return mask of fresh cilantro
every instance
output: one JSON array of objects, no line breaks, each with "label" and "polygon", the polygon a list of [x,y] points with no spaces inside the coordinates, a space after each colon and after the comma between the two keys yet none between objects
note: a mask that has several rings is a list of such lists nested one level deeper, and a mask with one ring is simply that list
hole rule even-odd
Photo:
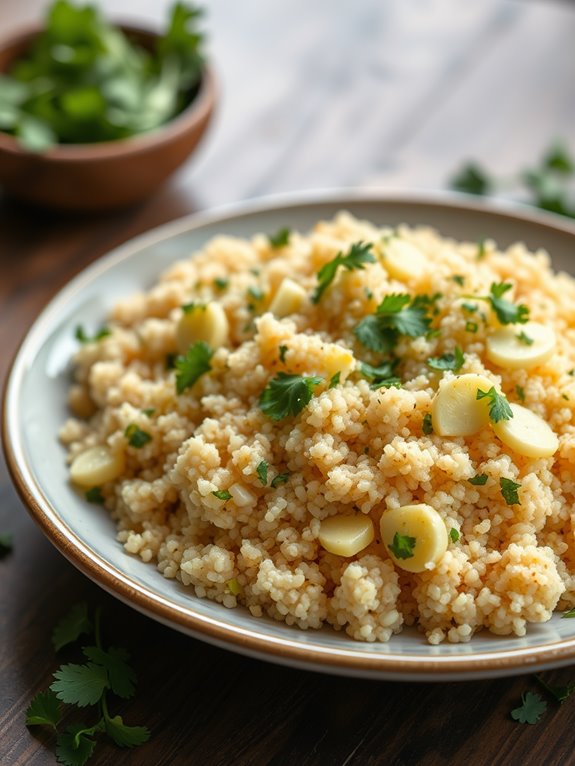
[{"label": "fresh cilantro", "polygon": [[523,402],[525,401],[525,392],[523,387],[519,385],[516,385],[515,390],[517,396],[520,401]]},{"label": "fresh cilantro", "polygon": [[378,353],[389,353],[396,345],[401,335],[412,337],[418,337],[426,334],[431,324],[431,319],[427,314],[430,300],[429,296],[417,296],[412,300],[408,294],[390,294],[385,297],[376,309],[376,313],[366,317],[359,322],[354,329],[354,333],[362,345],[369,349]]},{"label": "fresh cilantro", "polygon": [[573,376],[575,376],[575,368],[572,369],[568,371],[568,375]]},{"label": "fresh cilantro", "polygon": [[458,530],[454,528],[451,528],[449,533],[449,537],[451,541],[451,542],[456,543],[460,538],[460,534]]},{"label": "fresh cilantro", "polygon": [[375,258],[372,252],[372,243],[357,242],[353,244],[345,255],[340,251],[333,260],[327,263],[321,268],[317,274],[318,284],[312,296],[312,302],[317,304],[325,291],[335,278],[338,267],[343,266],[346,270],[351,271],[356,269],[363,270],[366,263],[375,263]]},{"label": "fresh cilantro", "polygon": [[433,428],[432,417],[431,413],[426,413],[423,418],[422,423],[422,430],[424,435],[429,435],[433,433]]},{"label": "fresh cilantro", "polygon": [[364,288],[364,292],[366,297],[368,300],[372,300],[374,297],[374,295],[371,289],[367,288]]},{"label": "fresh cilantro", "polygon": [[492,188],[492,182],[484,170],[476,162],[470,162],[463,167],[457,173],[450,181],[450,186],[455,190],[470,194],[479,195],[485,195],[490,193]]},{"label": "fresh cilantro", "polygon": [[65,646],[76,641],[82,634],[90,634],[93,629],[93,624],[89,617],[87,604],[82,602],[73,606],[68,613],[59,620],[54,629],[52,635],[52,641],[55,651],[58,651]]},{"label": "fresh cilantro", "polygon": [[382,387],[401,387],[401,379],[393,374],[397,366],[399,361],[394,359],[381,362],[377,367],[364,362],[360,364],[360,370],[361,374],[371,381],[371,389],[376,390]]},{"label": "fresh cilantro", "polygon": [[105,500],[100,487],[92,487],[85,492],[85,497],[88,503],[104,505]]},{"label": "fresh cilantro", "polygon": [[142,413],[148,417],[149,418],[150,418],[155,414],[156,410],[155,408],[144,408],[146,409],[142,409]]},{"label": "fresh cilantro", "polygon": [[487,239],[483,238],[478,241],[478,248],[476,256],[476,260],[480,261],[484,259],[487,254],[486,240]]},{"label": "fresh cilantro", "polygon": [[128,652],[123,648],[111,647],[106,651],[99,647],[95,646],[89,646],[82,649],[85,656],[92,662],[103,668],[107,671],[109,686],[113,693],[122,698],[129,699],[134,695],[135,691],[136,674],[132,668],[128,663],[130,657]]},{"label": "fresh cilantro", "polygon": [[9,533],[0,533],[0,559],[7,555],[12,551],[13,547],[13,536]]},{"label": "fresh cilantro", "polygon": [[369,387],[373,390],[378,390],[382,388],[392,388],[402,389],[402,380],[398,377],[394,376],[389,378],[377,380],[373,382]]},{"label": "fresh cilantro", "polygon": [[535,678],[542,687],[560,704],[566,701],[575,691],[575,683],[562,686],[551,685],[546,682],[541,676],[536,674]]},{"label": "fresh cilantro", "polygon": [[55,730],[60,721],[61,715],[60,705],[55,693],[49,689],[45,691],[38,693],[31,701],[26,711],[26,725],[47,725]]},{"label": "fresh cilantro", "polygon": [[451,280],[460,286],[464,286],[465,280],[464,276],[460,275],[452,275]]},{"label": "fresh cilantro", "polygon": [[148,433],[139,428],[138,424],[132,423],[126,427],[124,434],[127,439],[129,445],[135,448],[141,448],[152,440],[152,436]]},{"label": "fresh cilantro", "polygon": [[54,682],[50,685],[50,689],[55,692],[57,697],[64,702],[82,707],[96,704],[100,699],[105,689],[109,687],[108,675],[105,668],[92,662],[83,665],[72,663],[61,666],[54,674]]},{"label": "fresh cilantro", "polygon": [[520,723],[534,724],[538,722],[547,708],[547,703],[543,700],[539,694],[531,692],[527,692],[521,697],[522,704],[511,711],[511,717]]},{"label": "fresh cilantro", "polygon": [[184,314],[188,314],[192,313],[197,310],[205,311],[207,308],[207,304],[203,303],[193,302],[184,304],[180,306]]},{"label": "fresh cilantro", "polygon": [[518,493],[518,491],[522,485],[502,476],[500,479],[500,485],[501,493],[507,505],[521,504]]},{"label": "fresh cilantro", "polygon": [[575,618],[575,608],[572,608],[572,609],[568,611],[563,614],[563,618]]},{"label": "fresh cilantro", "polygon": [[478,474],[468,480],[470,484],[477,486],[482,486],[486,484],[488,477],[486,474]]},{"label": "fresh cilantro", "polygon": [[258,302],[263,300],[264,296],[263,292],[260,287],[254,286],[250,286],[247,291],[249,296]]},{"label": "fresh cilantro", "polygon": [[465,302],[461,304],[462,309],[469,313],[474,313],[478,310],[478,306],[476,305]]},{"label": "fresh cilantro", "polygon": [[175,352],[167,352],[165,359],[165,366],[166,370],[175,369],[176,363],[178,356]]},{"label": "fresh cilantro", "polygon": [[413,557],[414,555],[413,551],[416,543],[416,538],[401,534],[396,532],[393,539],[392,544],[388,545],[389,549],[397,559],[407,559]]},{"label": "fresh cilantro", "polygon": [[330,379],[328,387],[328,389],[331,389],[335,387],[340,384],[341,371],[337,371]]},{"label": "fresh cilantro", "polygon": [[529,336],[523,331],[522,331],[516,335],[517,339],[522,343],[529,346],[533,345],[534,341],[534,339]]},{"label": "fresh cilantro", "polygon": [[188,388],[192,387],[201,376],[211,370],[210,361],[214,352],[204,341],[198,341],[189,348],[186,355],[177,357],[175,361],[176,375],[176,388],[177,394],[181,394]]},{"label": "fresh cilantro", "polygon": [[276,377],[271,380],[261,394],[259,401],[260,407],[264,413],[272,419],[277,421],[289,416],[297,416],[311,400],[314,388],[322,382],[322,378],[317,376],[304,376],[280,372]]},{"label": "fresh cilantro", "polygon": [[107,327],[103,327],[99,330],[92,336],[89,336],[85,331],[82,325],[77,325],[75,332],[75,337],[81,344],[85,344],[99,341],[111,334],[111,331]]},{"label": "fresh cilantro", "polygon": [[279,348],[279,358],[283,365],[284,362],[285,364],[285,356],[288,350],[288,346],[284,345],[280,345]]},{"label": "fresh cilantro", "polygon": [[468,332],[472,333],[476,333],[478,329],[478,324],[476,323],[471,321],[467,321],[465,326],[465,330]]},{"label": "fresh cilantro", "polygon": [[568,395],[564,393],[563,392],[562,397],[564,400],[568,401],[570,400]]},{"label": "fresh cilantro", "polygon": [[212,493],[211,494],[220,500],[224,501],[224,502],[228,500],[232,497],[231,493],[227,490],[215,490],[217,491],[212,491]]},{"label": "fresh cilantro", "polygon": [[275,249],[283,248],[289,244],[291,234],[291,230],[286,227],[280,229],[273,235],[268,235],[268,241],[271,247]]},{"label": "fresh cilantro", "polygon": [[439,357],[432,357],[427,360],[427,365],[434,370],[443,371],[450,370],[456,372],[460,370],[465,361],[465,356],[459,347],[455,347],[454,353],[446,353]]},{"label": "fresh cilantro", "polygon": [[83,766],[93,754],[96,746],[96,741],[90,737],[101,727],[88,727],[84,724],[79,723],[68,726],[64,732],[58,736],[57,743],[56,754],[58,763],[68,766]]},{"label": "fresh cilantro", "polygon": [[219,290],[225,290],[229,285],[229,279],[219,277],[214,279],[214,286]]},{"label": "fresh cilantro", "polygon": [[288,472],[276,475],[271,482],[271,487],[276,488],[282,484],[287,482],[291,474]]},{"label": "fresh cilantro", "polygon": [[484,398],[488,398],[489,410],[489,416],[492,422],[496,423],[513,418],[513,413],[506,397],[500,393],[492,386],[487,392],[477,389],[476,399],[480,400]]},{"label": "fresh cilantro", "polygon": [[105,731],[117,746],[130,748],[141,745],[149,740],[150,733],[147,727],[143,726],[129,726],[124,723],[121,716],[117,715],[112,718],[105,719]]},{"label": "fresh cilantro", "polygon": [[260,481],[263,486],[267,486],[268,478],[268,467],[269,469],[268,463],[263,459],[258,465],[256,469],[256,473]]},{"label": "fresh cilantro", "polygon": [[489,302],[497,317],[500,323],[504,325],[517,323],[522,324],[526,323],[529,318],[529,309],[525,304],[516,305],[503,297],[513,286],[509,283],[502,282],[500,283],[492,283],[490,289],[490,294],[486,296],[465,296],[477,300],[483,300]]}]

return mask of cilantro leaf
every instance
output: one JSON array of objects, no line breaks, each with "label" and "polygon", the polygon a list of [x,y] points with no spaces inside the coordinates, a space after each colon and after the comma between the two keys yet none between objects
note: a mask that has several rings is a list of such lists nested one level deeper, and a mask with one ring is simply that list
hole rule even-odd
[{"label": "cilantro leaf", "polygon": [[378,353],[386,354],[393,350],[396,345],[398,340],[398,336],[397,332],[390,328],[376,315],[372,314],[365,317],[357,324],[353,331],[360,343],[367,348]]},{"label": "cilantro leaf", "polygon": [[500,393],[492,386],[487,392],[477,389],[476,399],[480,400],[484,398],[488,398],[489,408],[489,418],[495,423],[513,418],[513,413],[506,397]]},{"label": "cilantro leaf", "polygon": [[486,474],[478,474],[468,480],[469,483],[476,486],[482,486],[486,484],[488,477]]},{"label": "cilantro leaf", "polygon": [[146,416],[150,418],[155,414],[156,410],[155,408],[144,408],[143,410],[142,408],[142,413],[146,415]]},{"label": "cilantro leaf", "polygon": [[69,612],[59,620],[54,629],[52,635],[52,641],[55,651],[58,651],[65,646],[76,641],[83,634],[90,634],[93,629],[92,623],[89,617],[87,604],[82,602],[73,606]]},{"label": "cilantro leaf", "polygon": [[476,195],[486,195],[490,193],[493,185],[491,180],[483,169],[476,162],[470,162],[462,168],[451,180],[450,185],[452,189],[463,192]]},{"label": "cilantro leaf", "polygon": [[382,387],[401,387],[401,379],[394,375],[395,369],[400,361],[395,359],[381,362],[377,367],[364,362],[360,363],[360,373],[371,381],[371,389],[376,390]]},{"label": "cilantro leaf", "polygon": [[397,559],[407,559],[413,557],[414,555],[413,551],[416,543],[416,538],[401,534],[396,532],[393,539],[392,544],[388,545],[388,547]]},{"label": "cilantro leaf", "polygon": [[279,358],[283,365],[284,362],[285,364],[285,356],[288,350],[288,346],[284,345],[280,345],[279,348]]},{"label": "cilantro leaf", "polygon": [[277,488],[278,486],[287,482],[291,474],[288,472],[284,472],[286,473],[278,474],[271,482],[271,488]]},{"label": "cilantro leaf", "polygon": [[288,374],[281,372],[271,380],[261,394],[259,401],[260,407],[265,414],[274,420],[278,421],[286,417],[298,415],[311,400],[314,388],[322,382],[322,378],[317,376],[302,376],[295,374]]},{"label": "cilantro leaf", "polygon": [[522,485],[502,476],[500,479],[500,485],[501,493],[507,505],[521,504],[518,493],[518,491]]},{"label": "cilantro leaf", "polygon": [[340,384],[341,371],[337,371],[339,372],[334,373],[330,379],[328,387],[328,389],[331,389],[335,387]]},{"label": "cilantro leaf", "polygon": [[460,539],[460,534],[458,530],[454,528],[451,528],[449,533],[449,537],[451,541],[451,542],[455,543],[456,542]]},{"label": "cilantro leaf", "polygon": [[358,323],[354,329],[354,333],[362,345],[373,351],[380,353],[389,353],[396,345],[400,336],[418,337],[426,334],[431,324],[431,318],[426,314],[433,300],[427,296],[417,296],[412,300],[408,294],[391,294],[385,296],[377,308],[375,314],[367,316]]},{"label": "cilantro leaf", "polygon": [[224,502],[228,500],[232,497],[231,493],[227,490],[215,490],[217,491],[212,491],[212,493],[211,494],[220,500],[224,501]]},{"label": "cilantro leaf", "polygon": [[85,497],[87,502],[101,505],[105,503],[105,499],[103,495],[100,487],[93,487],[85,491]]},{"label": "cilantro leaf", "polygon": [[460,286],[464,286],[465,280],[464,276],[460,275],[452,275],[451,280]]},{"label": "cilantro leaf", "polygon": [[575,691],[575,682],[564,686],[549,685],[540,675],[535,674],[535,678],[546,691],[560,704],[567,700]]},{"label": "cilantro leaf", "polygon": [[274,234],[268,236],[268,242],[272,248],[277,249],[287,246],[289,242],[291,234],[291,230],[286,227],[280,229]]},{"label": "cilantro leaf", "polygon": [[268,463],[263,459],[258,465],[256,469],[256,473],[260,481],[263,486],[267,486],[268,478],[268,467],[269,469]]},{"label": "cilantro leaf", "polygon": [[376,259],[372,253],[372,243],[364,243],[360,241],[351,245],[350,249],[345,255],[340,251],[333,260],[327,263],[317,272],[318,284],[312,296],[312,302],[317,304],[324,292],[332,282],[336,275],[337,269],[341,266],[350,271],[356,269],[363,270],[366,263],[375,263]]},{"label": "cilantro leaf", "polygon": [[112,718],[105,718],[105,732],[112,738],[116,745],[123,747],[134,747],[142,744],[149,740],[150,736],[150,732],[148,728],[144,726],[129,726],[124,723],[121,716],[117,715]]},{"label": "cilantro leaf", "polygon": [[464,363],[465,357],[463,353],[459,347],[455,347],[454,353],[446,353],[439,357],[432,357],[427,360],[427,365],[431,368],[439,371],[450,370],[456,372],[460,370]]},{"label": "cilantro leaf", "polygon": [[61,717],[60,705],[54,691],[48,690],[38,693],[31,701],[26,711],[26,725],[47,725],[55,729],[60,721]]},{"label": "cilantro leaf", "polygon": [[522,331],[516,335],[517,339],[524,344],[529,346],[534,344],[534,339],[529,336],[523,331]]},{"label": "cilantro leaf", "polygon": [[229,279],[219,277],[214,279],[214,286],[219,290],[225,290],[229,285]]},{"label": "cilantro leaf", "polygon": [[64,702],[82,707],[97,704],[105,690],[109,686],[107,673],[105,668],[90,661],[87,665],[71,664],[62,665],[54,674],[55,681],[50,685],[50,689],[54,691],[57,697]]},{"label": "cilantro leaf", "polygon": [[82,325],[77,325],[75,332],[75,337],[81,344],[85,344],[99,341],[100,340],[111,335],[111,331],[107,327],[103,327],[99,330],[92,336],[89,336],[85,331]]},{"label": "cilantro leaf", "polygon": [[81,733],[88,729],[82,724],[75,724],[68,727],[64,733],[58,736],[56,752],[58,762],[66,766],[83,766],[93,754],[96,744],[95,740]]},{"label": "cilantro leaf", "polygon": [[520,723],[534,724],[538,722],[547,708],[547,703],[543,700],[539,694],[531,692],[527,692],[521,697],[522,704],[511,711],[511,717]]},{"label": "cilantro leaf", "polygon": [[152,436],[148,433],[139,428],[138,424],[132,423],[126,427],[124,434],[127,439],[129,445],[135,448],[141,448],[152,440]]},{"label": "cilantro leaf", "polygon": [[564,618],[575,618],[575,607],[566,612],[561,616]]},{"label": "cilantro leaf", "polygon": [[501,324],[505,325],[509,324],[518,323],[523,324],[527,322],[529,318],[529,309],[525,304],[516,305],[505,299],[503,295],[512,288],[511,283],[492,283],[490,290],[490,296],[487,297]]},{"label": "cilantro leaf", "polygon": [[433,428],[432,417],[431,413],[426,413],[423,418],[422,423],[422,430],[425,435],[429,435],[433,433]]},{"label": "cilantro leaf", "polygon": [[478,329],[478,324],[474,322],[470,321],[467,321],[465,327],[466,332],[476,333]]},{"label": "cilantro leaf", "polygon": [[2,533],[0,536],[0,558],[2,558],[12,551],[13,545],[13,536],[9,533]]},{"label": "cilantro leaf", "polygon": [[136,675],[133,669],[128,663],[129,658],[129,654],[124,648],[111,647],[106,651],[96,646],[87,646],[82,649],[85,656],[94,663],[104,668],[107,672],[109,686],[114,693],[120,697],[127,699],[133,696],[135,692]]},{"label": "cilantro leaf", "polygon": [[526,401],[525,400],[525,392],[523,387],[519,385],[516,385],[515,389],[518,399],[522,402]]},{"label": "cilantro leaf", "polygon": [[570,174],[575,173],[575,161],[570,155],[567,148],[563,143],[557,142],[550,148],[544,157],[542,163],[544,167],[550,170],[554,170],[561,173]]},{"label": "cilantro leaf", "polygon": [[176,377],[176,388],[177,394],[181,394],[188,388],[192,387],[202,375],[212,370],[210,362],[214,352],[205,341],[198,341],[189,348],[185,356],[180,356],[175,359]]}]

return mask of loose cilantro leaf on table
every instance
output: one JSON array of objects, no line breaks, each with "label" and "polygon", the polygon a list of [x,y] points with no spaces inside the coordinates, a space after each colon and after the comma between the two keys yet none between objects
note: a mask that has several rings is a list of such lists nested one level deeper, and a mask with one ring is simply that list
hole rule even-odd
[{"label": "loose cilantro leaf on table", "polygon": [[269,469],[268,463],[263,459],[258,465],[256,469],[256,473],[260,481],[263,486],[267,486],[268,478],[268,467]]},{"label": "loose cilantro leaf on table", "polygon": [[287,246],[289,242],[291,234],[291,230],[286,227],[279,229],[275,234],[267,236],[269,243],[272,248],[277,249]]},{"label": "loose cilantro leaf on table", "polygon": [[90,634],[93,629],[93,625],[88,613],[88,606],[84,603],[78,603],[72,607],[70,611],[56,624],[52,634],[52,641],[55,651],[58,651],[65,646],[76,641],[82,634]]},{"label": "loose cilantro leaf on table", "polygon": [[114,694],[125,699],[129,699],[134,695],[135,691],[136,674],[128,662],[130,656],[125,648],[111,647],[106,651],[96,646],[83,647],[83,652],[86,657],[93,662],[104,668],[107,672],[109,686]]},{"label": "loose cilantro leaf on table", "polygon": [[427,360],[427,365],[432,369],[439,371],[444,371],[448,370],[456,372],[460,370],[464,363],[465,357],[463,353],[459,347],[455,347],[454,353],[446,353],[439,357],[432,357]]},{"label": "loose cilantro leaf on table", "polygon": [[412,337],[418,337],[426,334],[431,324],[431,318],[426,314],[433,299],[428,296],[417,296],[412,299],[408,294],[391,294],[384,297],[377,308],[375,314],[369,315],[360,321],[354,329],[354,333],[362,345],[369,349],[378,353],[389,353],[396,345],[401,335]]},{"label": "loose cilantro leaf on table", "polygon": [[105,719],[105,731],[119,747],[127,747],[131,748],[143,744],[148,741],[150,737],[150,733],[147,727],[143,726],[129,726],[124,723],[121,716],[117,715],[112,718]]},{"label": "loose cilantro leaf on table", "polygon": [[188,388],[192,387],[202,375],[210,371],[211,367],[210,361],[214,353],[208,344],[203,341],[198,341],[189,348],[185,356],[178,356],[175,361],[174,365],[176,370],[176,388],[177,394],[181,394]]},{"label": "loose cilantro leaf on table", "polygon": [[507,505],[521,504],[518,493],[518,491],[521,487],[521,484],[504,477],[500,477],[500,485],[501,493]]},{"label": "loose cilantro leaf on table", "polygon": [[513,418],[513,413],[506,397],[500,393],[492,386],[487,392],[477,389],[476,399],[480,400],[484,398],[488,398],[489,410],[489,418],[495,423]]},{"label": "loose cilantro leaf on table", "polygon": [[90,662],[84,665],[70,663],[62,666],[54,675],[55,681],[51,684],[50,689],[55,692],[57,697],[64,702],[82,707],[96,704],[101,697],[103,692],[109,685],[106,669],[100,665]]},{"label": "loose cilantro leaf on table", "polygon": [[551,685],[546,682],[541,676],[536,674],[535,678],[542,687],[560,704],[566,701],[575,691],[575,683],[561,686]]},{"label": "loose cilantro leaf on table", "polygon": [[280,372],[277,376],[270,381],[262,393],[259,400],[260,407],[264,413],[272,419],[277,421],[289,416],[294,416],[300,413],[311,400],[314,388],[322,382],[322,378],[317,376],[304,376]]},{"label": "loose cilantro leaf on table", "polygon": [[534,724],[538,722],[547,708],[547,703],[543,700],[539,694],[531,692],[527,692],[521,697],[522,705],[516,708],[511,711],[511,717],[520,723]]},{"label": "loose cilantro leaf on table", "polygon": [[388,547],[397,559],[407,559],[415,556],[413,551],[416,543],[416,538],[401,534],[396,532],[392,542]]},{"label": "loose cilantro leaf on table", "polygon": [[58,762],[66,766],[83,766],[93,754],[96,746],[96,741],[87,735],[94,733],[93,728],[89,728],[82,724],[72,724],[58,737],[56,752]]},{"label": "loose cilantro leaf on table", "polygon": [[94,335],[90,336],[86,333],[82,325],[77,325],[75,332],[75,337],[81,344],[85,344],[99,341],[111,334],[111,332],[108,327],[103,327],[98,331]]},{"label": "loose cilantro leaf on table", "polygon": [[485,195],[490,193],[492,189],[492,182],[485,172],[477,163],[469,162],[451,179],[450,186],[455,190],[476,195]]},{"label": "loose cilantro leaf on table", "polygon": [[12,551],[13,545],[13,539],[11,533],[0,533],[0,558],[2,558]]},{"label": "loose cilantro leaf on table", "polygon": [[46,725],[55,729],[60,721],[61,717],[60,704],[56,695],[52,690],[48,690],[38,693],[32,700],[26,711],[26,725]]},{"label": "loose cilantro leaf on table", "polygon": [[335,278],[337,271],[340,266],[349,271],[358,269],[362,271],[367,263],[375,263],[376,260],[372,252],[372,243],[357,242],[353,244],[345,255],[340,251],[333,260],[327,263],[321,268],[317,274],[318,284],[312,296],[312,302],[317,304],[325,291]]}]

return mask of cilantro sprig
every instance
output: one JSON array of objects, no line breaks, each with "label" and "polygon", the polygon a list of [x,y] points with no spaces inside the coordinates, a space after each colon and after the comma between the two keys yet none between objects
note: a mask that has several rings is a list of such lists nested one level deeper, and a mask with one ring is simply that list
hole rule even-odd
[{"label": "cilantro sprig", "polygon": [[395,348],[400,336],[417,337],[425,335],[430,328],[431,318],[428,314],[432,299],[427,296],[422,295],[412,298],[407,294],[388,294],[382,301],[377,308],[375,313],[363,318],[354,329],[354,333],[362,345],[371,350],[378,353],[387,354]]},{"label": "cilantro sprig", "polygon": [[176,371],[176,388],[177,394],[181,394],[188,388],[192,387],[201,376],[211,370],[211,366],[210,361],[214,352],[206,342],[202,341],[198,341],[189,348],[185,356],[178,356],[175,360],[174,364]]},{"label": "cilantro sprig", "polygon": [[446,353],[438,357],[430,357],[427,361],[427,365],[432,369],[438,371],[451,371],[456,372],[461,369],[465,361],[465,357],[462,351],[459,347],[456,347],[453,353]]},{"label": "cilantro sprig", "polygon": [[324,265],[317,274],[318,284],[312,296],[312,302],[317,304],[325,291],[333,281],[340,266],[349,271],[358,269],[362,271],[367,263],[375,263],[376,259],[371,251],[372,247],[372,243],[365,243],[360,241],[351,245],[350,249],[346,254],[339,252],[334,259]]},{"label": "cilantro sprig", "polygon": [[[97,736],[105,733],[119,747],[134,747],[144,744],[150,737],[150,730],[144,726],[132,726],[125,724],[121,716],[111,714],[109,708],[109,694],[124,699],[130,699],[135,693],[136,674],[129,663],[129,654],[125,649],[116,647],[103,648],[101,627],[101,611],[97,609],[93,620],[85,603],[75,605],[59,622],[54,629],[52,640],[56,651],[75,642],[83,635],[93,635],[94,644],[82,647],[82,652],[87,662],[62,664],[55,673],[50,687],[36,695],[31,701],[26,711],[26,726],[47,726],[57,731],[56,754],[58,762],[67,766],[84,766],[97,747]],[[90,725],[78,720],[61,729],[60,724],[63,717],[61,703],[78,708],[96,708],[98,716]]]},{"label": "cilantro sprig", "polygon": [[477,388],[476,399],[480,400],[484,398],[488,398],[489,416],[492,422],[496,423],[513,418],[513,413],[507,399],[504,394],[500,393],[492,386],[487,392]]},{"label": "cilantro sprig", "polygon": [[371,381],[370,388],[374,390],[384,387],[401,387],[402,382],[400,378],[395,375],[395,370],[399,362],[396,358],[391,360],[386,360],[375,366],[362,362],[359,369],[362,375]]},{"label": "cilantro sprig", "polygon": [[259,403],[262,411],[273,420],[278,421],[290,416],[298,415],[311,400],[314,388],[322,382],[322,378],[317,376],[304,376],[279,372],[277,376],[271,380],[260,395]]}]

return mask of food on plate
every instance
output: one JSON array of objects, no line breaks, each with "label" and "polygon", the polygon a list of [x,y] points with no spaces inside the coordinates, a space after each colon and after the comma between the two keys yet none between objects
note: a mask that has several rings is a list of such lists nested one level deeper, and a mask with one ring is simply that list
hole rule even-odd
[{"label": "food on plate", "polygon": [[118,525],[118,539],[126,549],[201,596],[306,629],[330,626],[362,641],[386,641],[407,625],[416,625],[431,643],[468,641],[482,627],[500,635],[524,635],[530,624],[549,620],[554,611],[575,606],[574,468],[575,461],[575,281],[553,271],[545,252],[529,253],[521,243],[500,251],[494,242],[455,242],[426,227],[379,226],[341,212],[331,221],[319,221],[309,234],[283,230],[242,239],[220,235],[169,268],[149,290],[126,298],[112,309],[103,328],[79,329],[69,401],[73,414],[60,431],[68,450],[71,482],[93,503],[103,503]]}]

